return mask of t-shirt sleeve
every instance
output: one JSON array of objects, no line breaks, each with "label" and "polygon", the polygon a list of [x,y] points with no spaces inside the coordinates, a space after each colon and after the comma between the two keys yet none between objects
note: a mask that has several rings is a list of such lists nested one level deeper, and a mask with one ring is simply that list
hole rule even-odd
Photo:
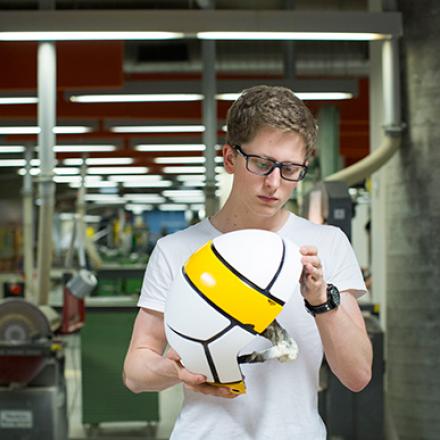
[{"label": "t-shirt sleeve", "polygon": [[361,270],[353,249],[346,235],[340,229],[335,227],[335,233],[330,257],[332,261],[331,268],[329,272],[327,281],[335,285],[339,290],[341,292],[349,290],[355,293],[357,297],[364,295],[367,291],[362,275]]},{"label": "t-shirt sleeve", "polygon": [[165,255],[158,242],[153,250],[148,263],[144,276],[141,292],[138,303],[138,306],[148,308],[160,312],[164,312],[166,297],[173,278],[173,275],[171,267],[165,256]]}]

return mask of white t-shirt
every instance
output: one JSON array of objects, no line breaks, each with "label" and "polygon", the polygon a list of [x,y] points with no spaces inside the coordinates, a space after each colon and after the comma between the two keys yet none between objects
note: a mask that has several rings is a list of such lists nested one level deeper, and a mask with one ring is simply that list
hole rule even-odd
[{"label": "white t-shirt", "polygon": [[[201,394],[184,389],[184,404],[171,436],[171,440],[326,440],[326,431],[317,409],[318,377],[323,355],[323,347],[314,318],[306,312],[301,294],[298,290],[276,319],[298,343],[299,351],[297,359],[287,363],[272,361],[261,363],[240,365],[245,378],[247,393],[234,399],[225,399]],[[357,260],[346,236],[339,228],[325,225],[317,225],[290,213],[285,225],[277,232],[281,237],[289,239],[298,245],[316,245],[323,266],[325,281],[336,285],[341,292],[348,290],[356,291],[357,295],[365,293],[366,289]],[[169,287],[175,275],[189,256],[209,240],[222,234],[211,225],[210,220],[206,219],[198,224],[160,239],[151,255],[145,275],[138,306],[163,312]],[[269,341],[257,335],[253,343],[245,348],[247,352],[265,349],[271,345]]]}]

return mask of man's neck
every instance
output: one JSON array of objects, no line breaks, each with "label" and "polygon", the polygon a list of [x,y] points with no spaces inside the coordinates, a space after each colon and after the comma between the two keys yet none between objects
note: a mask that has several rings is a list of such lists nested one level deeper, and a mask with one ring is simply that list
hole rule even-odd
[{"label": "man's neck", "polygon": [[234,208],[233,204],[228,200],[220,211],[213,215],[210,219],[211,224],[218,230],[223,233],[229,232],[237,230],[250,228],[255,229],[262,229],[276,232],[276,231],[280,230],[287,220],[289,214],[287,210],[283,209],[277,212],[277,214],[271,217],[261,216],[256,216],[249,212],[242,212],[244,208]]}]

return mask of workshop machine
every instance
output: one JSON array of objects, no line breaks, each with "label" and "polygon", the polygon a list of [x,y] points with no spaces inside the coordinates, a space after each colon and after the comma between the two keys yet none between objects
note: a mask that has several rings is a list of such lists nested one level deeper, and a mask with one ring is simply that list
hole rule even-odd
[{"label": "workshop machine", "polygon": [[57,313],[47,306],[39,307],[21,298],[8,298],[0,302],[0,439],[5,440],[67,440],[68,433],[66,388],[64,376],[64,355],[63,344],[54,337],[54,332],[60,325]]}]

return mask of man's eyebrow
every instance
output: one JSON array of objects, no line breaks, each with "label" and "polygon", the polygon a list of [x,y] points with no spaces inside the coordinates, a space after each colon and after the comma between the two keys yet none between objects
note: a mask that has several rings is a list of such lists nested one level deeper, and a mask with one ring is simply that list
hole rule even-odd
[{"label": "man's eyebrow", "polygon": [[272,157],[265,155],[257,155],[257,156],[274,161],[274,162],[279,163],[285,165],[304,165],[298,161],[286,160],[288,161],[279,161],[275,159]]}]

